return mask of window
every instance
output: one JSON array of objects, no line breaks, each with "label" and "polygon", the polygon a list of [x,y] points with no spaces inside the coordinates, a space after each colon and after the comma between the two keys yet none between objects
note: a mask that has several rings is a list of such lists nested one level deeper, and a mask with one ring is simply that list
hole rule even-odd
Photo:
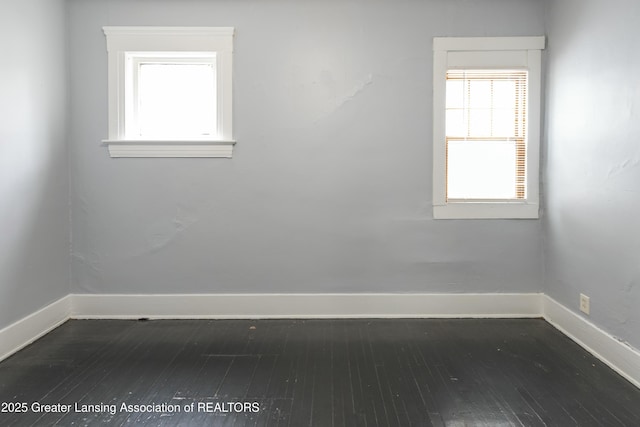
[{"label": "window", "polygon": [[434,38],[433,206],[434,218],[538,218],[538,173],[540,122],[540,84],[541,50],[544,46],[544,37],[507,37],[503,38]]},{"label": "window", "polygon": [[191,139],[216,138],[218,133],[216,110],[216,74],[215,53],[198,57],[192,55],[166,54],[162,57],[137,54],[127,54],[126,59],[131,70],[130,88],[125,87],[125,107],[129,114],[125,118],[125,133],[132,138],[137,138],[161,140],[168,138],[187,138]]},{"label": "window", "polygon": [[109,137],[105,142],[108,146],[111,157],[231,157],[234,143],[232,136],[232,73],[233,28],[189,27],[103,27],[107,40],[109,87]]}]

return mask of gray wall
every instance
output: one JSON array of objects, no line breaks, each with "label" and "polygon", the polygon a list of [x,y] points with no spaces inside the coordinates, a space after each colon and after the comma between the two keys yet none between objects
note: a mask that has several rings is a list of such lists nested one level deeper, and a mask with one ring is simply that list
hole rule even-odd
[{"label": "gray wall", "polygon": [[[536,0],[382,0],[374,1],[266,0],[222,1],[70,0],[71,127],[72,219],[73,237],[72,292],[103,293],[284,292],[533,292],[542,291],[541,221],[433,221],[431,213],[432,36],[538,35],[544,33],[544,3]],[[103,25],[191,25],[235,27],[234,114],[237,144],[233,159],[111,159],[99,141],[107,136],[106,52]]]},{"label": "gray wall", "polygon": [[549,27],[549,67],[547,121],[548,125],[548,164],[546,172],[547,212],[545,223],[545,242],[546,292],[561,303],[577,311],[580,291],[591,297],[591,320],[622,340],[640,349],[640,86],[639,82],[640,70],[640,4],[635,0],[564,0],[550,2]]},{"label": "gray wall", "polygon": [[68,166],[65,134],[66,106],[66,71],[65,6],[62,0],[26,0],[20,1],[0,0],[0,160],[0,263],[0,329],[15,321],[64,296],[69,292]]}]

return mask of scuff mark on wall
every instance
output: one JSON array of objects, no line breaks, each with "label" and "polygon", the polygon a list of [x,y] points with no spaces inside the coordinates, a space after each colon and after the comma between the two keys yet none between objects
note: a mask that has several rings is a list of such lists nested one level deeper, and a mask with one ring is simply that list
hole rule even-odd
[{"label": "scuff mark on wall", "polygon": [[624,288],[624,292],[628,293],[628,294],[632,293],[639,287],[640,283],[640,278],[636,277],[636,278],[632,280],[625,284]]},{"label": "scuff mark on wall", "polygon": [[[628,156],[630,157],[619,163],[608,167],[606,171],[606,175],[604,179],[604,188],[608,194],[619,193],[627,193],[638,194],[639,190],[636,183],[640,177],[640,159],[636,156]],[[624,197],[629,197],[625,195]]]},{"label": "scuff mark on wall", "polygon": [[611,178],[626,172],[630,169],[637,168],[640,164],[640,159],[627,159],[620,164],[614,166],[610,168],[607,173],[607,180]]},{"label": "scuff mark on wall", "polygon": [[[343,90],[338,94],[332,95],[325,100],[325,104],[320,113],[313,120],[313,124],[316,125],[320,122],[337,113],[346,105],[356,99],[374,84],[374,75],[370,73],[358,80],[348,88]],[[337,83],[329,73],[325,71],[324,75],[321,77],[320,81],[314,81],[312,85],[319,85],[326,88],[331,88],[331,92],[335,92],[340,91],[335,86],[346,86],[345,82]]]},{"label": "scuff mark on wall", "polygon": [[191,214],[181,207],[177,207],[175,214],[172,218],[151,223],[146,231],[146,244],[144,249],[133,256],[140,256],[158,252],[173,242],[182,233],[199,220],[195,215]]},{"label": "scuff mark on wall", "polygon": [[348,91],[343,95],[335,100],[333,111],[337,110],[347,103],[353,100],[359,95],[369,86],[373,83],[373,76],[370,72],[362,80],[358,82]]},{"label": "scuff mark on wall", "polygon": [[613,336],[614,339],[625,346],[637,352],[639,350],[633,346],[630,342],[622,338],[617,336]]},{"label": "scuff mark on wall", "polygon": [[374,84],[374,75],[370,73],[358,78],[338,78],[329,70],[322,70],[319,75],[309,80],[302,80],[298,73],[294,73],[292,79],[298,80],[288,84],[285,90],[287,94],[286,98],[290,103],[287,112],[289,119],[298,126],[315,125],[338,112],[347,104],[356,99]]},{"label": "scuff mark on wall", "polygon": [[71,254],[72,259],[83,266],[87,268],[92,272],[100,276],[103,272],[102,266],[99,255],[95,253],[90,253],[86,256],[80,253],[75,252]]}]

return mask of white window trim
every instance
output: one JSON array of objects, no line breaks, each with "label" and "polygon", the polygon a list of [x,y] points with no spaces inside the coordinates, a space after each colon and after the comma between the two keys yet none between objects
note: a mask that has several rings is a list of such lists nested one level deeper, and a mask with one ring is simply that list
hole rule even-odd
[{"label": "white window trim", "polygon": [[[231,158],[235,142],[232,131],[232,62],[234,27],[110,27],[102,27],[106,37],[108,57],[108,95],[109,137],[102,142],[108,146],[111,157],[218,157]],[[215,52],[217,84],[217,107],[218,139],[175,139],[149,140],[127,139],[125,131],[125,90],[126,54],[133,52],[171,52]]]},{"label": "white window trim", "polygon": [[[434,59],[433,94],[433,215],[435,219],[532,219],[539,218],[539,155],[540,139],[541,51],[545,45],[545,36],[533,37],[436,37],[433,41]],[[527,169],[526,173],[527,191],[527,199],[522,201],[446,201],[446,147],[445,136],[446,75],[447,69],[456,67],[519,68],[528,69],[528,100]]]}]

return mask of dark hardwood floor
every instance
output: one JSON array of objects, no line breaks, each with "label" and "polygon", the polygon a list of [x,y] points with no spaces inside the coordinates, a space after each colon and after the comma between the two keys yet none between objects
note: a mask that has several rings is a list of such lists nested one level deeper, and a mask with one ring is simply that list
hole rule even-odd
[{"label": "dark hardwood floor", "polygon": [[640,426],[640,391],[542,320],[535,319],[405,320],[244,320],[70,321],[0,364],[0,426],[30,426],[137,425],[152,426],[503,426]]}]

